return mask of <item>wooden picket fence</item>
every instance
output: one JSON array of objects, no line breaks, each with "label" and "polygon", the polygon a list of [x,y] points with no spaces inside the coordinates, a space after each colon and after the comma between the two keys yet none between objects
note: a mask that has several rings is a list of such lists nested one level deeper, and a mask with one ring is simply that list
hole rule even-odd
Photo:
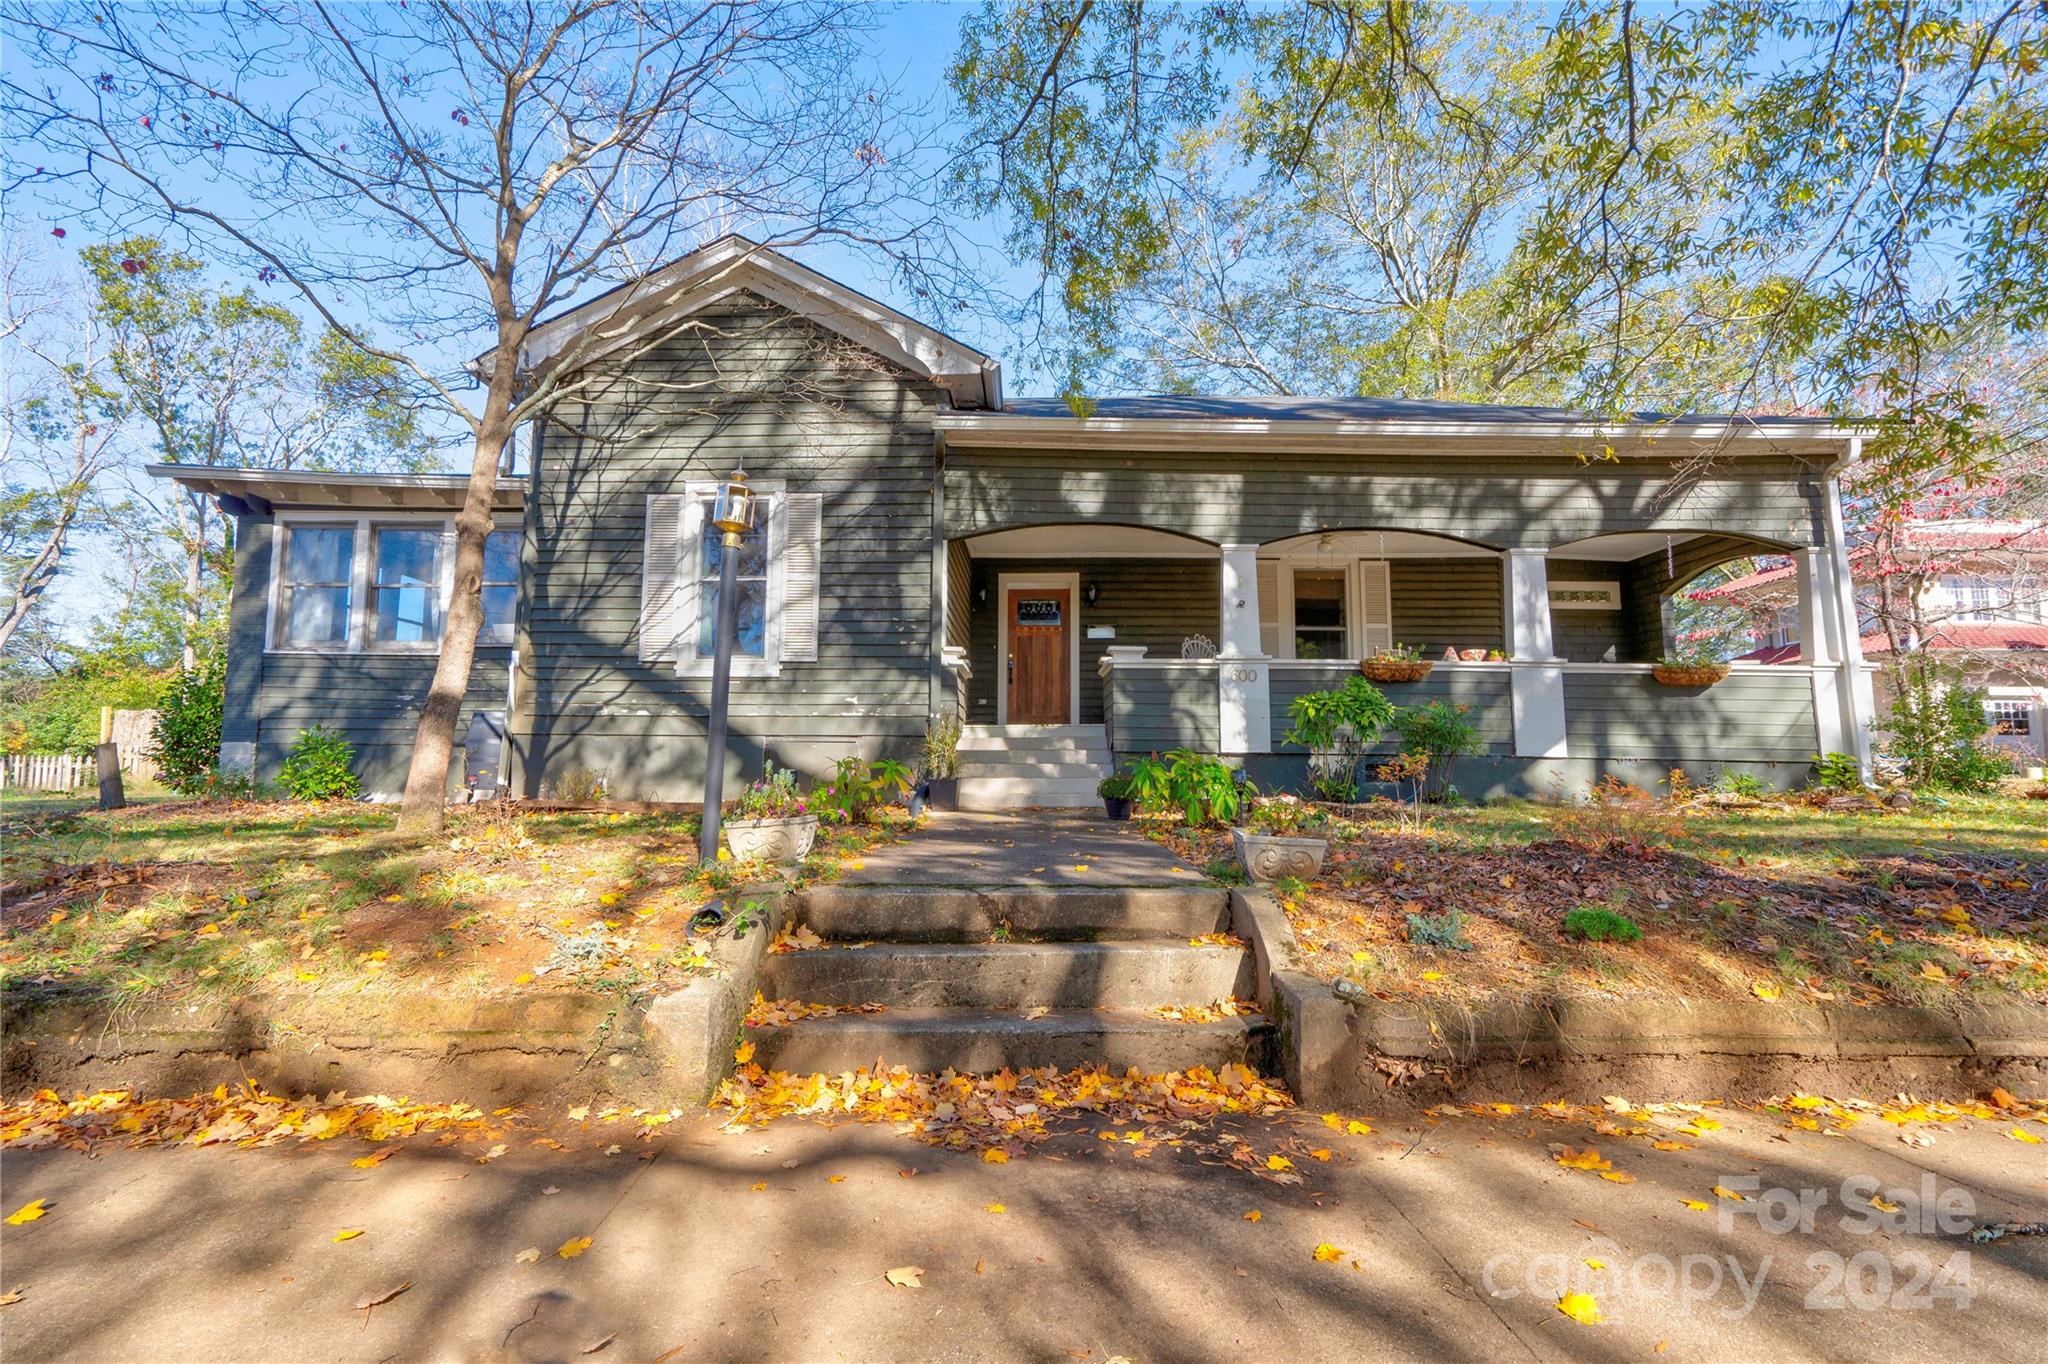
[{"label": "wooden picket fence", "polygon": [[96,761],[91,755],[61,754],[15,754],[0,756],[0,788],[50,792],[67,792],[97,784]]}]

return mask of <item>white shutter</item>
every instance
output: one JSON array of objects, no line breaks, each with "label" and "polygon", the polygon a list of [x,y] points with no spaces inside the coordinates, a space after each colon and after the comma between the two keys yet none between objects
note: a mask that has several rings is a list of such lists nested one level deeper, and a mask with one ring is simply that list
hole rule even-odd
[{"label": "white shutter", "polygon": [[1358,599],[1359,641],[1362,646],[1362,656],[1389,648],[1393,642],[1391,620],[1391,598],[1388,563],[1383,560],[1363,560],[1358,563],[1359,585]]},{"label": "white shutter", "polygon": [[683,623],[683,584],[680,580],[681,552],[684,536],[683,515],[689,499],[681,495],[657,494],[648,496],[643,551],[643,578],[639,628],[639,660],[646,663],[678,658],[677,642]]},{"label": "white shutter", "polygon": [[1256,588],[1258,599],[1260,651],[1268,657],[1280,657],[1281,619],[1279,568],[1277,561],[1262,559],[1256,561]]},{"label": "white shutter", "polygon": [[822,496],[814,493],[790,494],[780,501],[782,528],[782,600],[780,604],[780,659],[785,662],[815,662],[817,655],[822,526]]}]

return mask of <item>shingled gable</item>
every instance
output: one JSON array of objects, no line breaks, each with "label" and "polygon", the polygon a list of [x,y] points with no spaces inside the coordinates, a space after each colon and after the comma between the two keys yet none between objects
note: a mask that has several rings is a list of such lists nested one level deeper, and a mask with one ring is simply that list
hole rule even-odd
[{"label": "shingled gable", "polygon": [[567,360],[582,366],[654,337],[720,300],[742,291],[763,297],[946,389],[956,409],[999,409],[1002,403],[1000,363],[950,337],[744,236],[728,235],[647,275],[535,326],[522,353],[522,369],[540,373]]}]

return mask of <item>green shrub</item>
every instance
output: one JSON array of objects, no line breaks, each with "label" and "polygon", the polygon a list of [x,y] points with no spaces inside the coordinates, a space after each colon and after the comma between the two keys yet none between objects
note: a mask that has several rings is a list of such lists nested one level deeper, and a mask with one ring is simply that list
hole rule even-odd
[{"label": "green shrub", "polygon": [[279,771],[279,786],[294,800],[309,801],[355,798],[360,792],[359,780],[353,769],[354,751],[353,744],[341,734],[321,724],[300,732]]},{"label": "green shrub", "polygon": [[1291,727],[1284,740],[1310,749],[1309,773],[1312,787],[1321,799],[1346,802],[1356,799],[1356,772],[1360,760],[1395,716],[1393,704],[1363,676],[1355,673],[1339,688],[1302,694],[1291,703],[1288,711]]},{"label": "green shrub", "polygon": [[1421,755],[1428,764],[1421,788],[1422,798],[1442,801],[1449,789],[1456,758],[1480,754],[1484,748],[1478,729],[1468,718],[1470,706],[1438,700],[1419,707],[1402,708],[1392,722],[1402,736],[1404,752]]},{"label": "green shrub", "polygon": [[821,819],[828,823],[868,822],[876,810],[912,788],[914,775],[904,764],[891,760],[869,763],[855,755],[838,760],[834,776],[823,788],[814,788],[809,799]]},{"label": "green shrub", "polygon": [[1179,748],[1169,753],[1164,763],[1154,756],[1135,759],[1130,769],[1131,797],[1141,810],[1154,813],[1177,808],[1191,827],[1212,823],[1226,823],[1235,818],[1243,801],[1235,772],[1222,759]]},{"label": "green shrub", "polygon": [[1563,920],[1563,930],[1566,936],[1581,941],[1631,943],[1640,941],[1643,935],[1641,929],[1626,916],[1606,907],[1580,906],[1568,912]]},{"label": "green shrub", "polygon": [[1458,951],[1471,951],[1474,945],[1463,936],[1464,920],[1462,912],[1456,909],[1437,913],[1416,914],[1412,912],[1406,916],[1407,940],[1414,945]]},{"label": "green shrub", "polygon": [[1129,800],[1132,793],[1133,781],[1128,773],[1119,772],[1104,778],[1099,782],[1096,791],[1098,797],[1107,800]]},{"label": "green shrub", "polygon": [[1925,654],[1908,655],[1894,670],[1895,699],[1889,719],[1892,751],[1905,761],[1907,779],[1912,785],[1979,793],[1991,790],[2011,766],[1984,743],[1991,727],[1984,710],[1985,691],[1967,685],[1964,671],[1957,663]]},{"label": "green shrub", "polygon": [[1329,822],[1327,814],[1321,808],[1287,797],[1255,801],[1244,815],[1244,826],[1248,832],[1261,835],[1283,837],[1314,837],[1323,833]]},{"label": "green shrub", "polygon": [[1863,784],[1860,766],[1854,755],[1838,752],[1832,752],[1825,755],[1816,755],[1813,760],[1817,780],[1823,788],[1834,791],[1853,791],[1861,789]]},{"label": "green shrub", "polygon": [[1753,773],[1733,770],[1723,772],[1717,784],[1717,790],[1749,799],[1760,799],[1769,794],[1769,787],[1762,778]]},{"label": "green shrub", "polygon": [[202,657],[198,666],[177,676],[162,699],[156,735],[146,755],[156,763],[162,783],[182,795],[207,795],[217,790],[226,674],[226,657],[223,651]]}]

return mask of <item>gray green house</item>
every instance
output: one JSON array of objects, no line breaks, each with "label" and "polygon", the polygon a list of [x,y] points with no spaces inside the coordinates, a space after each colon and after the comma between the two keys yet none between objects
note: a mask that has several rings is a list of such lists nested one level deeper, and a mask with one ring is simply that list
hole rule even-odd
[{"label": "gray green house", "polygon": [[[1179,396],[1105,400],[1084,420],[1058,400],[1006,398],[998,361],[772,251],[731,236],[538,328],[525,364],[563,384],[564,399],[526,441],[526,469],[501,481],[484,585],[486,624],[463,720],[475,742],[450,780],[539,797],[602,781],[616,798],[695,800],[704,774],[714,576],[702,527],[713,482],[738,465],[764,493],[768,516],[742,561],[728,782],[775,762],[818,775],[844,754],[911,756],[941,716],[961,715],[961,800],[971,806],[1092,803],[1094,780],[1124,755],[1186,747],[1229,756],[1269,789],[1302,779],[1306,754],[1285,742],[1291,700],[1351,676],[1361,656],[1399,641],[1438,661],[1426,679],[1385,688],[1399,704],[1443,697],[1469,706],[1486,748],[1458,777],[1465,794],[1575,792],[1609,772],[1640,784],[1681,766],[1699,781],[1734,768],[1783,784],[1804,776],[1815,752],[1867,754],[1870,683],[1851,615],[1837,478],[1858,455],[1859,432],[1817,418],[1661,417],[1612,424],[1545,409],[1357,398],[1279,399]],[[215,497],[238,528],[223,761],[270,777],[300,730],[324,722],[354,740],[367,790],[397,792],[438,646],[463,477],[341,475],[164,465],[154,472]],[[1709,567],[1758,552],[1791,554],[1797,567],[1803,650],[1796,665],[1740,665],[1710,687],[1662,686],[1649,669],[1670,647],[1671,595]]]}]

